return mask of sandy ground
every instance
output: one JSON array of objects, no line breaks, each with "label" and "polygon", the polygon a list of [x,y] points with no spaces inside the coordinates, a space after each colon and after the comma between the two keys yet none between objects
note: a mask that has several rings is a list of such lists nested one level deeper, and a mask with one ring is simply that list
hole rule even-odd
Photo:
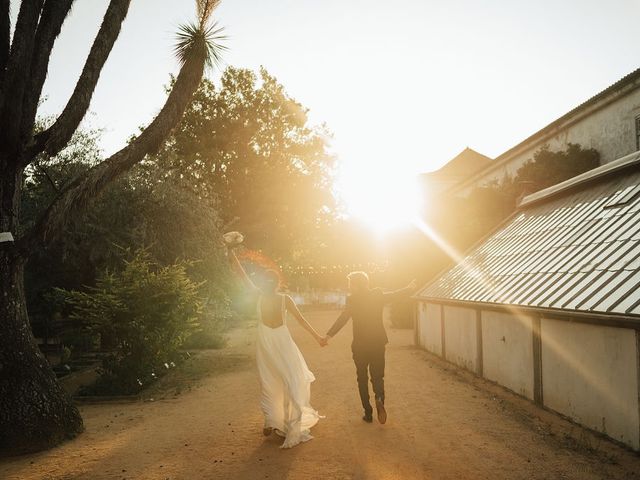
[{"label": "sandy ground", "polygon": [[[431,355],[412,347],[412,331],[390,331],[386,380],[389,419],[386,425],[362,423],[354,369],[350,356],[350,327],[346,328],[323,350],[295,324],[290,329],[317,378],[312,387],[312,403],[326,418],[313,428],[314,440],[289,450],[280,450],[278,437],[262,437],[262,420],[258,404],[259,388],[253,362],[253,329],[236,331],[225,351],[205,353],[193,361],[199,365],[178,378],[170,378],[148,395],[155,401],[81,406],[87,431],[74,440],[47,452],[0,461],[0,479],[298,479],[623,479],[640,479],[640,457],[576,426],[500,388],[458,370]],[[307,317],[321,331],[326,331],[337,312],[310,312]]]}]

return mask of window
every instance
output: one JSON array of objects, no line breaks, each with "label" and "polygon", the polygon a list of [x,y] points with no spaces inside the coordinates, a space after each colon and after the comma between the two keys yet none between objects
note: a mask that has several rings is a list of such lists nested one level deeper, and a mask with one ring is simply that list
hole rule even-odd
[{"label": "window", "polygon": [[620,207],[628,204],[639,196],[640,196],[640,184],[635,185],[631,185],[616,193],[603,207],[604,209],[615,208]]}]

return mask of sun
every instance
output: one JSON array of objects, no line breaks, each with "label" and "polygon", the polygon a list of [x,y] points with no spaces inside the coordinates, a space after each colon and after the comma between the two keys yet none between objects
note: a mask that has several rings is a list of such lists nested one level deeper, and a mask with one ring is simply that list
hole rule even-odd
[{"label": "sun", "polygon": [[421,199],[419,193],[417,178],[415,173],[403,172],[394,169],[394,165],[381,165],[377,164],[355,169],[346,167],[340,170],[335,184],[338,197],[344,202],[348,216],[365,224],[375,232],[379,234],[384,234],[414,224],[417,218]]}]

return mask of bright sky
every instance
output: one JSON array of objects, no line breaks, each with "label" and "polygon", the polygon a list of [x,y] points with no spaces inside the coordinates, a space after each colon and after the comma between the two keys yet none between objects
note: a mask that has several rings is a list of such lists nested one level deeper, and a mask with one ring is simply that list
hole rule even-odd
[{"label": "bright sky", "polygon": [[[418,0],[223,0],[215,15],[230,37],[225,58],[228,65],[256,69],[263,64],[297,100],[310,109],[313,123],[326,123],[335,136],[334,148],[351,178],[367,169],[382,172],[392,165],[395,172],[412,173],[436,169],[468,146],[493,158],[639,66],[640,4],[639,0],[540,0],[536,1]],[[121,147],[138,126],[148,122],[163,104],[169,73],[178,71],[172,49],[177,24],[194,18],[194,0],[134,0],[120,37],[103,72],[91,105],[90,126],[107,129],[102,143],[107,154]],[[46,113],[58,113],[71,93],[108,0],[78,0],[56,47],[45,91],[49,99],[42,108]]]}]

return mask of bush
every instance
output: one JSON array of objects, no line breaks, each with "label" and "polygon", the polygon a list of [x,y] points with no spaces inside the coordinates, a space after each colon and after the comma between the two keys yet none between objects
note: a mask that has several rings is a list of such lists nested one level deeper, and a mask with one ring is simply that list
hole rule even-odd
[{"label": "bush", "polygon": [[487,185],[475,187],[467,198],[445,198],[439,208],[434,208],[431,221],[446,240],[459,251],[464,251],[494,228],[511,214],[524,196],[564,181],[599,166],[600,156],[597,150],[583,148],[579,145],[570,143],[564,151],[551,151],[547,145],[540,148],[517,171],[514,177],[507,175],[500,181],[494,181]]},{"label": "bush", "polygon": [[569,143],[565,151],[552,152],[546,144],[534,153],[533,157],[517,170],[515,181],[520,184],[527,183],[531,185],[531,190],[536,191],[556,184],[599,166],[600,162],[600,156],[598,151],[592,148],[584,150],[580,145]]},{"label": "bush", "polygon": [[184,344],[184,348],[195,349],[218,349],[224,347],[227,342],[222,333],[226,330],[228,325],[232,318],[230,308],[230,300],[226,297],[222,297],[219,292],[213,292],[213,297],[210,297],[206,304],[200,325],[186,340]]},{"label": "bush", "polygon": [[162,267],[152,261],[145,250],[138,250],[130,261],[125,261],[122,269],[117,272],[106,272],[98,278],[96,286],[85,292],[58,290],[65,296],[67,304],[71,307],[71,318],[87,330],[100,336],[101,349],[111,351],[103,360],[99,378],[93,393],[106,394],[129,394],[137,392],[167,365],[179,360],[178,350],[189,336],[197,329],[202,312],[202,301],[200,297],[200,284],[191,281],[186,272],[187,264],[181,263]]}]

